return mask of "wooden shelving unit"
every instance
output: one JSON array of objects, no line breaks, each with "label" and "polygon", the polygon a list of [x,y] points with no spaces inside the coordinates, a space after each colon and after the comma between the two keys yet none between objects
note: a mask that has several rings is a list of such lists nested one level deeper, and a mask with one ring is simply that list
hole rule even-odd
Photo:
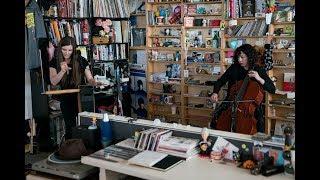
[{"label": "wooden shelving unit", "polygon": [[[186,78],[182,72],[188,68],[193,68],[199,66],[223,66],[223,64],[219,62],[202,63],[200,62],[188,62],[186,61],[188,54],[193,52],[212,53],[219,53],[224,49],[220,46],[219,48],[187,47],[186,42],[186,35],[187,31],[200,31],[208,33],[209,30],[220,27],[199,26],[187,27],[182,24],[168,24],[164,23],[160,25],[156,22],[153,24],[147,22],[147,43],[146,48],[149,55],[148,60],[148,78],[155,73],[165,72],[168,64],[180,64],[180,73],[181,81],[174,84],[175,88],[178,88],[181,93],[179,96],[174,95],[175,101],[180,104],[179,118],[182,124],[188,124],[189,121],[193,125],[203,127],[208,127],[211,115],[210,114],[214,109],[205,107],[201,108],[191,107],[187,104],[206,104],[206,101],[210,99],[209,97],[200,97],[199,94],[200,90],[207,90],[212,91],[213,86],[196,85],[186,84]],[[222,11],[223,7],[222,1],[194,2],[194,3],[182,1],[178,2],[177,1],[155,2],[149,3],[147,2],[146,11],[154,12],[158,11],[160,7],[165,7],[165,8],[178,5],[183,6],[195,5],[202,4],[206,5],[215,4],[221,4],[221,12],[213,14],[196,14],[188,15],[186,12],[182,11],[181,16],[182,23],[185,16],[188,17],[212,19],[222,19],[223,13]],[[172,53],[179,52],[181,60],[172,62],[168,61],[163,62],[159,61],[151,61],[150,56],[151,52],[157,52],[158,54],[165,53],[169,54]],[[154,41],[156,37],[160,40],[171,39],[180,39],[180,47],[155,47]],[[155,89],[159,89],[162,90],[162,86],[169,83],[156,83],[148,79],[148,98],[151,98]],[[204,74],[198,74],[190,72],[189,77],[199,78],[204,81],[209,80],[216,79],[218,75]],[[175,36],[170,35],[156,34],[157,30],[175,29],[180,31],[179,36],[173,35]],[[149,107],[149,119],[153,119],[153,114],[158,114],[153,111],[156,105],[151,103]],[[191,121],[194,116],[206,117],[205,121]],[[173,95],[170,94],[157,91],[157,95],[160,95],[164,97]],[[166,113],[170,114],[170,110]],[[202,116],[204,114],[208,115]],[[220,31],[221,35],[222,31]]]},{"label": "wooden shelving unit", "polygon": [[[148,76],[165,71],[168,64],[180,64],[181,82],[173,84],[182,93],[179,95],[180,99],[176,98],[181,105],[179,117],[182,124],[189,124],[202,127],[208,125],[211,114],[214,110],[206,107],[206,101],[210,99],[209,97],[200,97],[199,93],[205,90],[212,92],[213,87],[204,85],[205,81],[218,79],[230,65],[226,60],[226,54],[235,50],[228,47],[228,41],[234,39],[245,39],[249,43],[255,45],[256,41],[266,40],[266,34],[255,36],[228,36],[225,31],[220,29],[219,34],[220,40],[218,48],[188,47],[188,40],[191,31],[202,32],[204,42],[207,36],[208,30],[220,28],[221,27],[197,26],[188,27],[183,24],[169,24],[163,23],[160,26],[154,18],[154,24],[147,23],[146,27],[147,29],[147,42],[146,49],[148,56]],[[242,24],[259,20],[264,21],[266,17],[253,17],[227,18],[226,10],[227,6],[226,1],[209,1],[191,2],[187,0],[179,1],[172,1],[155,2],[149,3],[146,0],[146,12],[151,11],[155,12],[159,10],[159,7],[168,7],[182,5],[186,8],[191,5],[196,5],[221,4],[221,12],[216,14],[187,14],[187,11],[182,11],[181,16],[181,23],[185,17],[212,19],[220,19],[222,24],[223,22],[227,28],[229,20],[236,20],[238,24]],[[270,100],[282,97],[286,97],[286,94],[276,94],[274,95],[266,94],[266,100],[264,104],[265,108],[266,125],[265,132],[270,134],[275,121],[295,122],[294,120],[283,118],[285,113],[296,110],[294,106],[278,105],[269,103]],[[193,52],[202,53],[219,53],[220,62],[197,62],[187,61],[187,57]],[[274,68],[269,72],[269,76],[278,76],[277,89],[282,90],[282,81],[284,72],[294,72],[295,66],[293,65],[279,66],[275,64]],[[181,56],[181,60],[173,62],[169,61],[150,61],[151,52],[164,53],[173,53],[178,51]],[[154,38],[163,39],[179,39],[181,47],[154,47]],[[216,75],[206,74],[199,74],[191,71],[194,68],[205,66],[219,66],[221,69],[221,73]],[[170,95],[162,92],[162,86],[169,83],[156,83],[148,79],[148,98],[150,97],[154,89],[161,90],[157,94],[164,97]],[[155,33],[158,29],[178,29],[181,31],[180,36],[167,36]],[[288,53],[295,53],[294,49],[273,49],[273,53],[274,59],[285,56]],[[274,40],[278,42],[284,39],[289,41],[294,40],[295,36],[274,36]],[[290,22],[277,22],[271,23],[277,26],[295,25],[294,21]],[[202,85],[192,84],[188,84],[189,78],[199,80]],[[190,104],[204,104],[204,108],[198,108],[187,106]],[[277,116],[270,116],[270,112],[272,108],[277,108]],[[197,121],[194,117],[205,117],[208,121],[201,120]],[[188,77],[184,77],[184,70],[189,70]],[[224,87],[221,91],[226,91],[228,87]],[[152,114],[148,117],[152,120]],[[294,0],[292,0],[294,5]]]},{"label": "wooden shelving unit", "polygon": [[[277,61],[286,62],[285,65],[279,65],[275,63],[273,69],[268,72],[270,77],[274,77],[278,80],[275,83],[277,90],[275,94],[266,94],[266,99],[265,113],[266,121],[265,130],[267,134],[275,133],[271,135],[282,135],[283,132],[276,132],[275,129],[284,125],[289,125],[295,127],[295,121],[294,116],[291,118],[285,118],[290,114],[295,114],[295,104],[287,105],[275,104],[271,104],[270,101],[275,100],[283,100],[285,101],[290,99],[294,98],[294,92],[284,91],[284,73],[295,73],[294,57],[289,56],[289,54],[294,54],[296,50],[292,49],[273,49],[273,59]],[[282,36],[274,36],[274,43],[278,44],[282,41],[288,41],[289,43],[295,40],[295,36],[289,35]],[[278,27],[279,28],[283,28],[287,26],[293,26],[292,29],[294,29],[295,23],[294,20],[289,22],[272,22],[276,31]],[[294,5],[296,0],[289,0],[290,5]]]}]

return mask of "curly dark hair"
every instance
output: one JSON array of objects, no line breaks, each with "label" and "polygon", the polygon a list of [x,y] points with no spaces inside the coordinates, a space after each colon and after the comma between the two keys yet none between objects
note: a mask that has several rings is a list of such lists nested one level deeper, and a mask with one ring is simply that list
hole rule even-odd
[{"label": "curly dark hair", "polygon": [[249,69],[252,69],[256,63],[256,62],[258,59],[258,54],[254,47],[249,44],[244,44],[242,45],[236,49],[234,53],[233,60],[234,64],[239,64],[238,60],[241,53],[242,52],[247,55],[248,59],[249,67]]}]

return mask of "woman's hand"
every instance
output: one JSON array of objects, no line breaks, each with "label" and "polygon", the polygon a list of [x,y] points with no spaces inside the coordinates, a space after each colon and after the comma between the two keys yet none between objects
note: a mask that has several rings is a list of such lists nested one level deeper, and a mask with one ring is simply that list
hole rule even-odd
[{"label": "woman's hand", "polygon": [[252,78],[253,77],[254,78],[263,85],[265,83],[264,79],[261,78],[257,71],[249,71],[248,76]]},{"label": "woman's hand", "polygon": [[218,94],[217,93],[213,93],[210,98],[212,98],[210,99],[214,102],[217,102],[218,100]]},{"label": "woman's hand", "polygon": [[60,65],[61,71],[64,73],[70,71],[68,70],[72,68],[69,68],[66,62],[61,62]]},{"label": "woman's hand", "polygon": [[96,80],[92,78],[93,79],[89,79],[88,81],[90,85],[94,86],[98,86],[102,85],[102,83],[98,81],[96,81]]}]

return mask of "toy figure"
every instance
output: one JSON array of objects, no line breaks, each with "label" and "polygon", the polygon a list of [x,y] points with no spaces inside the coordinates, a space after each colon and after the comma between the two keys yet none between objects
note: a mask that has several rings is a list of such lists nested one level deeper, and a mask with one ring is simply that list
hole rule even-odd
[{"label": "toy figure", "polygon": [[172,78],[172,65],[167,65],[166,76],[166,77],[171,78]]},{"label": "toy figure", "polygon": [[235,162],[239,162],[240,160],[240,153],[238,152],[233,151],[233,159]]},{"label": "toy figure", "polygon": [[202,140],[199,144],[200,148],[200,155],[205,156],[209,156],[210,154],[210,149],[212,148],[208,148],[211,146],[211,142],[209,141],[208,140],[209,133],[207,128],[203,128],[201,134]]},{"label": "toy figure", "polygon": [[92,119],[92,125],[89,126],[88,129],[97,129],[97,127],[96,123],[97,119],[96,116],[93,116]]},{"label": "toy figure", "polygon": [[293,132],[293,130],[291,126],[287,126],[287,128],[286,126],[284,130],[285,138],[285,144],[284,151],[290,151],[292,143],[291,136]]},{"label": "toy figure", "polygon": [[157,47],[159,47],[160,46],[159,39],[160,38],[155,38],[154,46]]}]

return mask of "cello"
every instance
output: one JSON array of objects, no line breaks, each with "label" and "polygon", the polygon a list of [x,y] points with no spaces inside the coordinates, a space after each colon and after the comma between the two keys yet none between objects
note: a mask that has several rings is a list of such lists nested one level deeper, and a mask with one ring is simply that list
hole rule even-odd
[{"label": "cello", "polygon": [[238,81],[231,86],[229,90],[229,97],[226,101],[231,103],[231,106],[227,106],[229,107],[221,113],[217,120],[216,129],[218,130],[229,131],[238,133],[254,135],[257,131],[257,121],[255,117],[254,118],[254,113],[257,107],[261,104],[264,97],[264,91],[262,87],[259,83],[255,81],[250,79],[250,78],[247,74],[245,78],[246,79]]}]

